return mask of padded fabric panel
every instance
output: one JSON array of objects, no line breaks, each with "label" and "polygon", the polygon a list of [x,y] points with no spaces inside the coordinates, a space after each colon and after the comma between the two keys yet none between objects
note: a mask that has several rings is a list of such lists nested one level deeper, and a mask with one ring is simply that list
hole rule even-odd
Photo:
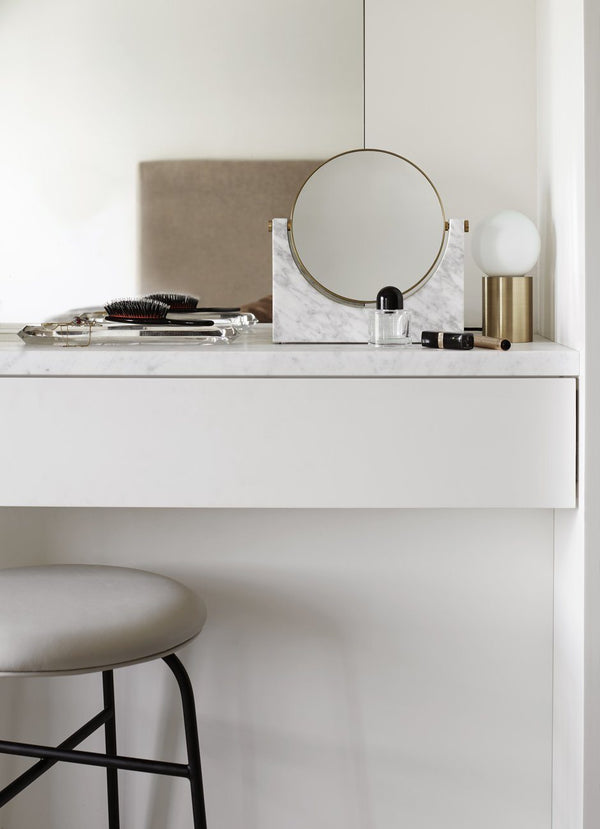
[{"label": "padded fabric panel", "polygon": [[121,567],[81,565],[54,565],[49,566],[0,569],[0,674],[86,672],[143,661],[172,652],[199,633],[207,616],[202,602],[191,590],[171,579],[153,573]]},{"label": "padded fabric panel", "polygon": [[141,292],[170,291],[189,293],[199,297],[203,305],[239,305],[254,301],[272,292],[271,237],[266,226],[271,218],[289,216],[296,194],[306,179],[321,162],[316,160],[283,161],[180,160],[176,161],[148,161],[140,164],[140,234]]}]

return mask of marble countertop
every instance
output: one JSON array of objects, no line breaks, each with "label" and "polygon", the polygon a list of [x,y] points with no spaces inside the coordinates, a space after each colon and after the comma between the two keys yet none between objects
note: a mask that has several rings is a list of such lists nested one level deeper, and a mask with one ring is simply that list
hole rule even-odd
[{"label": "marble countertop", "polygon": [[484,349],[465,351],[449,351],[426,349],[418,345],[406,348],[381,349],[359,344],[273,344],[271,325],[259,325],[230,344],[217,344],[209,346],[143,345],[97,345],[85,348],[24,345],[17,335],[15,326],[0,326],[0,376],[94,376],[215,377],[219,376],[258,377],[510,377],[578,376],[579,371],[579,352],[541,338],[532,343],[516,344],[507,352]]}]

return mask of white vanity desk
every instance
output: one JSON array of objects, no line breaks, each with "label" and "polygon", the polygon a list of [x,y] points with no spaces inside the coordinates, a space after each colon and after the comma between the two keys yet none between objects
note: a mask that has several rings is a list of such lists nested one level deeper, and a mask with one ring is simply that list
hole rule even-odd
[{"label": "white vanity desk", "polygon": [[[496,351],[375,350],[366,346],[272,346],[267,326],[231,346],[200,348],[30,348],[9,332],[0,340],[1,460],[0,499],[3,509],[4,566],[43,561],[79,561],[137,566],[178,577],[206,598],[210,625],[186,658],[200,702],[200,727],[205,755],[209,826],[248,826],[247,813],[258,815],[256,826],[327,829],[405,826],[505,829],[506,825],[548,829],[551,780],[554,508],[575,506],[577,352],[543,341]],[[6,709],[33,741],[70,732],[68,712],[85,694],[40,680],[38,717],[9,697]],[[49,776],[31,799],[15,800],[15,828],[43,823],[54,779]],[[136,686],[139,670],[121,677],[123,700],[144,697],[151,712],[165,704],[155,674]],[[180,811],[170,825],[188,825],[187,800],[169,789],[160,802]],[[76,779],[69,797],[56,806],[50,826],[70,825]],[[140,749],[167,754],[162,738],[150,728]],[[100,803],[92,829],[104,829],[102,786],[89,782]],[[136,791],[129,786],[125,807],[148,802],[151,790]],[[233,507],[229,509],[94,509],[104,507]],[[237,509],[241,507],[313,507],[342,509]],[[93,509],[36,509],[47,506]]]},{"label": "white vanity desk", "polygon": [[1,460],[5,474],[0,482],[0,504],[7,506],[170,507],[441,507],[565,508],[576,505],[576,379],[580,362],[576,351],[542,340],[503,352],[479,349],[467,352],[408,349],[377,349],[364,345],[273,345],[269,326],[259,326],[233,345],[198,348],[97,346],[92,348],[25,347],[13,332],[4,332],[0,341]]}]

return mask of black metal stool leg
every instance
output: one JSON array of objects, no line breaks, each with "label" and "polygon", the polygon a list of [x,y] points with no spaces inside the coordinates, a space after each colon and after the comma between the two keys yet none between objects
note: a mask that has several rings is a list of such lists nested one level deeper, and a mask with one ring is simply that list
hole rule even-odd
[{"label": "black metal stool leg", "polygon": [[[107,756],[116,756],[117,752],[116,739],[116,728],[113,671],[103,671],[103,687],[104,707],[112,713],[105,723],[105,743]],[[118,769],[106,767],[109,829],[120,829],[118,789]]]},{"label": "black metal stool leg", "polygon": [[196,712],[192,684],[182,663],[173,653],[171,655],[162,658],[173,673],[178,683],[181,695],[188,757],[189,777],[191,788],[194,829],[207,829],[204,797],[198,737]]}]

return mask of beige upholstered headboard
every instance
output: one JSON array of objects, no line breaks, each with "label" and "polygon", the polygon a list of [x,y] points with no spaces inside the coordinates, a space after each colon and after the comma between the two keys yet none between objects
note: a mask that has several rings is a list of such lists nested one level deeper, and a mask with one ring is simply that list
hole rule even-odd
[{"label": "beige upholstered headboard", "polygon": [[141,267],[140,278],[142,292],[168,291],[189,293],[199,297],[203,305],[242,305],[271,293],[271,237],[267,229],[268,219],[289,216],[295,195],[304,181],[321,162],[315,160],[273,161],[203,160],[176,160],[172,161],[148,161],[140,164],[140,217]]}]

